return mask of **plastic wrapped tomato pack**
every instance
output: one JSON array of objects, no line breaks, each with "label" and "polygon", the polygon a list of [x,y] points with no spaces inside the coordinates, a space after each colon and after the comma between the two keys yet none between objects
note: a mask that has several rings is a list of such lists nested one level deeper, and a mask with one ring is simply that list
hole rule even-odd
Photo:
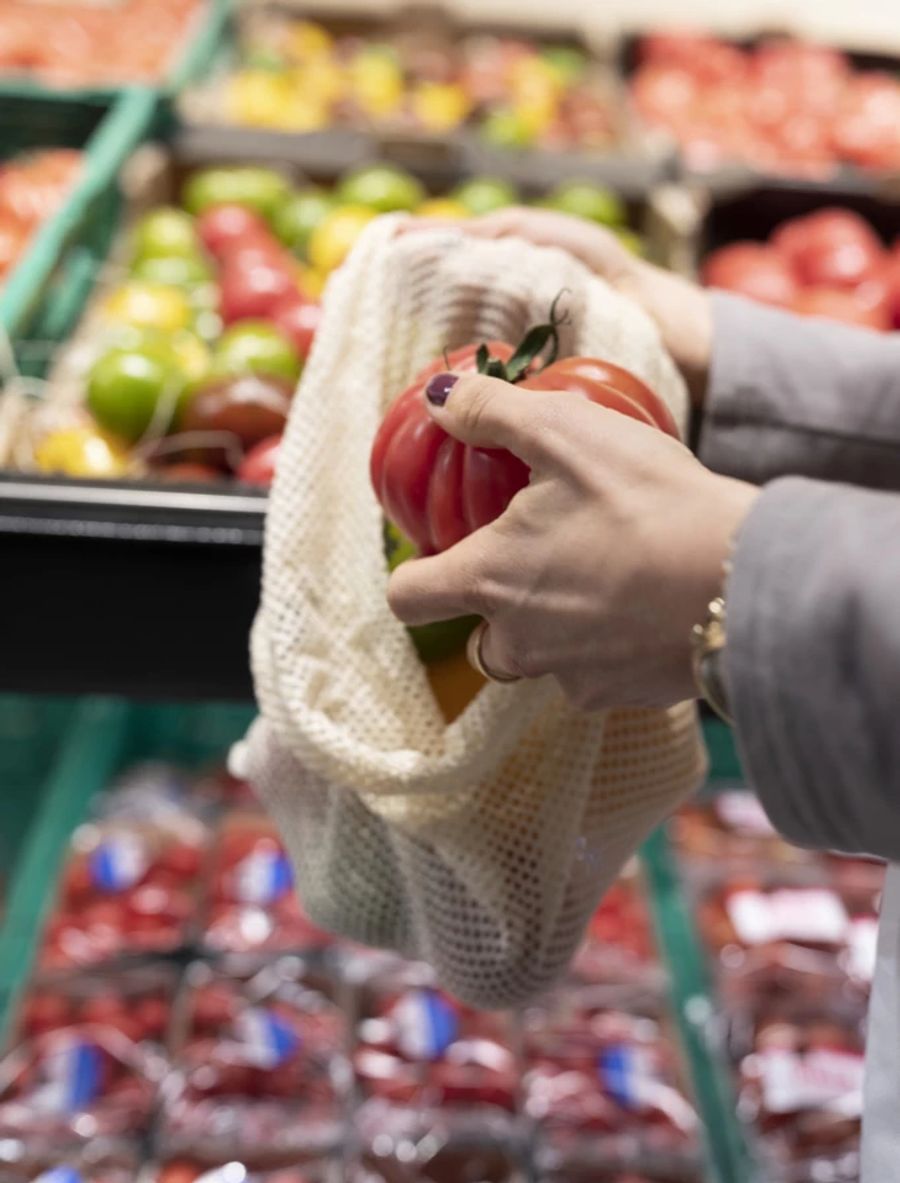
[{"label": "plastic wrapped tomato pack", "polygon": [[137,1044],[113,1027],[95,1024],[52,1031],[18,1045],[0,1061],[0,1142],[4,1154],[13,1153],[20,1168],[40,1168],[59,1161],[62,1156],[88,1151],[114,1157],[119,1146],[122,1154],[148,1131],[158,1092],[168,1067],[164,1058],[150,1043]]},{"label": "plastic wrapped tomato pack", "polygon": [[506,1013],[478,1011],[461,1003],[435,986],[433,974],[424,966],[409,965],[397,973],[387,973],[363,992],[353,1064],[357,1083],[363,1096],[426,1112],[445,1109],[483,1111],[487,1109],[510,1115],[515,1111],[519,1076],[513,1022]]},{"label": "plastic wrapped tomato pack", "polygon": [[153,821],[117,818],[85,824],[75,831],[61,881],[56,909],[47,926],[39,967],[49,971],[113,963],[129,955],[170,953],[190,943],[195,931],[198,892],[205,863],[209,837],[206,825],[191,812],[173,810]]},{"label": "plastic wrapped tomato pack", "polygon": [[207,916],[203,936],[203,946],[211,953],[240,953],[307,952],[323,949],[332,943],[333,938],[312,924],[304,913],[295,889],[291,865],[274,825],[263,813],[255,810],[235,810],[222,817],[216,836],[212,860]]},{"label": "plastic wrapped tomato pack", "polygon": [[0,1183],[134,1183],[138,1170],[137,1159],[127,1154],[121,1154],[103,1162],[91,1161],[90,1156],[72,1159],[37,1171],[29,1170],[20,1173],[12,1169],[7,1172],[0,1169]]},{"label": "plastic wrapped tomato pack", "polygon": [[172,1058],[174,1071],[164,1091],[160,1138],[165,1155],[215,1163],[228,1156],[255,1170],[295,1162],[303,1156],[317,1157],[331,1150],[339,1141],[350,1077],[345,1052],[349,1033],[345,1014],[334,1002],[308,984],[301,960],[287,957],[243,977],[230,976],[205,963],[196,963],[187,970]]},{"label": "plastic wrapped tomato pack", "polygon": [[759,1020],[752,1033],[752,1048],[738,1061],[739,1117],[757,1127],[767,1178],[800,1182],[804,1179],[854,1180],[858,1178],[858,1152],[862,1099],[864,1038],[859,1025],[836,1019],[831,1012],[815,1014],[769,1015]]},{"label": "plastic wrapped tomato pack", "polygon": [[146,1042],[160,1048],[166,1043],[171,1017],[172,1004],[177,985],[177,969],[171,964],[150,962],[141,966],[109,972],[88,971],[66,976],[64,980],[36,982],[27,993],[17,1017],[17,1032],[21,1038],[28,1039],[70,1027],[93,1026],[116,1031],[138,1044]]},{"label": "plastic wrapped tomato pack", "polygon": [[635,1162],[657,1160],[693,1167],[699,1160],[699,1119],[688,1095],[678,1051],[669,1025],[659,1012],[642,1014],[611,1009],[606,1005],[603,991],[559,992],[545,1003],[528,1009],[524,1016],[525,1075],[523,1085],[523,1109],[537,1137],[539,1163],[557,1170],[588,1173],[600,1162]]},{"label": "plastic wrapped tomato pack", "polygon": [[241,1162],[231,1161],[214,1166],[192,1162],[187,1159],[175,1159],[149,1171],[146,1183],[338,1183],[337,1163],[327,1160],[305,1162],[301,1165],[284,1166],[272,1171],[254,1172]]}]

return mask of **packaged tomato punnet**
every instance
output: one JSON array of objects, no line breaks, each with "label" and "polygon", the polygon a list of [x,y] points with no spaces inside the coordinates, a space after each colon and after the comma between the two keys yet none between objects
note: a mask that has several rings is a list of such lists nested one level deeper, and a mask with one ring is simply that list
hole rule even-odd
[{"label": "packaged tomato punnet", "polygon": [[[371,448],[390,405],[426,367],[446,368],[440,353],[469,345],[470,366],[477,365],[480,342],[523,340],[565,288],[569,320],[555,325],[559,361],[533,377],[535,385],[579,386],[643,419],[680,429],[686,423],[687,393],[651,322],[641,310],[564,253],[510,239],[489,242],[444,229],[397,237],[398,217],[372,221],[330,283],[316,344],[291,409],[269,507],[263,596],[253,635],[253,670],[262,716],[237,754],[235,771],[246,774],[270,809],[292,858],[300,894],[313,921],[354,941],[388,948],[435,965],[440,985],[465,1002],[490,1009],[514,1004],[551,984],[563,973],[601,896],[653,825],[696,786],[704,771],[694,708],[590,715],[568,708],[549,679],[482,688],[449,719],[410,637],[387,606],[383,513],[369,480]],[[395,521],[428,550],[468,529],[465,518],[448,515],[436,539],[427,520]],[[489,469],[513,496],[524,474],[489,457]],[[515,363],[523,399],[531,396],[529,367],[540,351],[532,336],[529,359]],[[509,368],[517,351],[508,346],[483,359]],[[606,370],[579,374],[577,358],[604,359]],[[630,398],[629,389],[655,392],[643,407]],[[415,391],[404,398],[402,421],[414,413]],[[459,466],[464,455],[449,445],[444,454]]]}]

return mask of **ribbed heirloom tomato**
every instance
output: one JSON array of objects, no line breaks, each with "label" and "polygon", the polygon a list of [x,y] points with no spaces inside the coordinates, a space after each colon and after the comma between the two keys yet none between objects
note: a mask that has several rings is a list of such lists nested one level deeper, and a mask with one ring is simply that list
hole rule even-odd
[{"label": "ribbed heirloom tomato", "polygon": [[506,450],[475,448],[455,440],[429,418],[422,391],[430,378],[443,370],[484,373],[517,384],[524,392],[529,389],[570,391],[678,437],[677,427],[667,407],[640,379],[621,367],[602,359],[578,357],[558,359],[558,322],[552,309],[550,323],[531,328],[517,348],[500,341],[469,345],[431,363],[392,404],[376,436],[371,454],[370,471],[374,489],[388,520],[424,555],[441,552],[501,515],[517,492],[529,483],[529,467]]}]

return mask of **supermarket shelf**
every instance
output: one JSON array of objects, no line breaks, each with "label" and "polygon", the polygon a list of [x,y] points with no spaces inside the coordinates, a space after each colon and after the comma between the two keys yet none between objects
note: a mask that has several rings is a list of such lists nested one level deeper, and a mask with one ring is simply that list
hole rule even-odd
[{"label": "supermarket shelf", "polygon": [[0,665],[0,687],[24,692],[81,693],[118,693],[138,697],[248,699],[251,695],[247,639],[258,600],[265,497],[251,491],[214,493],[195,489],[20,479],[0,479],[0,533],[5,559],[5,576],[0,587],[0,643],[5,658]]}]

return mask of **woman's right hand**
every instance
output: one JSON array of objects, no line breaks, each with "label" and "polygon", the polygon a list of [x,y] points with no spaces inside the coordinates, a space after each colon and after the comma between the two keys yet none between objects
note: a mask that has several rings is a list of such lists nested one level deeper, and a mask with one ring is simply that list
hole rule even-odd
[{"label": "woman's right hand", "polygon": [[[701,405],[706,391],[712,344],[712,317],[708,293],[698,285],[643,260],[624,247],[613,232],[580,218],[552,211],[525,207],[512,207],[484,216],[453,223],[456,227],[474,236],[485,238],[520,237],[536,245],[557,247],[577,258],[621,293],[641,305],[658,326],[664,344],[683,373],[695,405]],[[435,224],[422,221],[421,228]]]}]

